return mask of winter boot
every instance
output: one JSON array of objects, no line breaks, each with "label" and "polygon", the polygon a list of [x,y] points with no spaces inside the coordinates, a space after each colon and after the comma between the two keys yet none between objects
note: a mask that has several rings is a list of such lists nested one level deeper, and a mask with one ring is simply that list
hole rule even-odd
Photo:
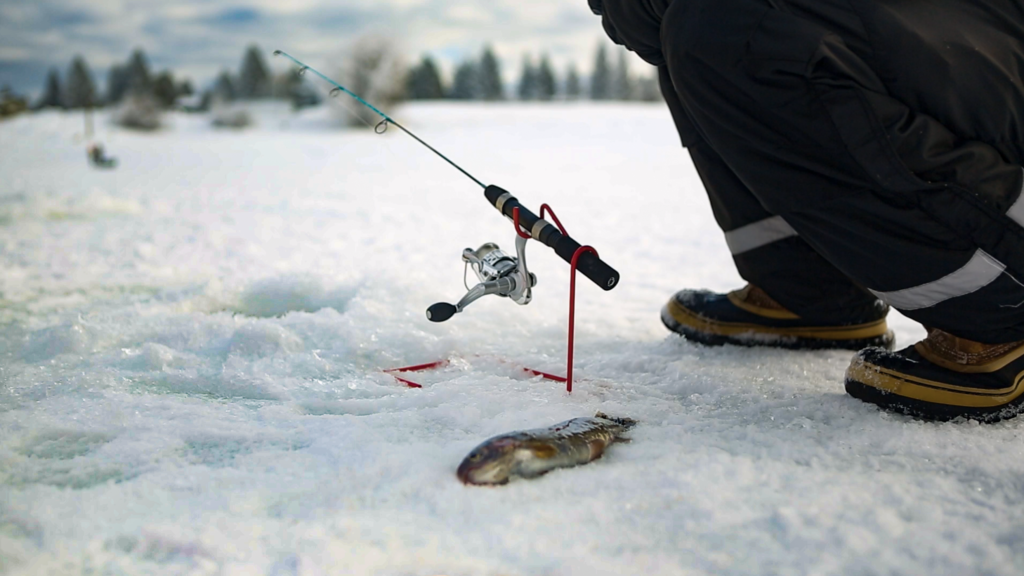
[{"label": "winter boot", "polygon": [[940,330],[931,329],[926,339],[913,346],[897,352],[871,348],[859,352],[847,370],[845,382],[847,392],[858,399],[875,404],[885,409],[931,420],[946,420],[963,417],[989,423],[1013,417],[1021,412],[1024,399],[1024,342],[990,345],[962,339]]},{"label": "winter boot", "polygon": [[794,349],[822,349],[835,348],[857,350],[869,346],[879,346],[891,350],[895,338],[884,320],[889,308],[880,305],[842,323],[824,323],[803,319],[779,304],[758,287],[749,284],[744,288],[723,295],[702,290],[683,290],[674,295],[661,311],[661,318],[666,327],[692,341],[708,345],[734,344],[744,346],[765,346]]}]

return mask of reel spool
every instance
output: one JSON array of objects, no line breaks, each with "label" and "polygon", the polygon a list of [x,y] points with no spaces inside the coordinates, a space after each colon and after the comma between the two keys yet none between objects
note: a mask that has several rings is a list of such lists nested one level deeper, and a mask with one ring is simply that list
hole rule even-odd
[{"label": "reel spool", "polygon": [[486,295],[495,295],[509,298],[518,304],[526,306],[532,299],[532,289],[537,283],[537,277],[528,271],[525,254],[526,238],[519,236],[516,241],[516,258],[501,250],[497,244],[490,242],[484,244],[475,250],[468,248],[464,249],[462,258],[468,268],[472,268],[480,282],[472,288],[455,304],[439,302],[427,307],[426,316],[431,322],[444,322],[463,310],[471,303]]}]

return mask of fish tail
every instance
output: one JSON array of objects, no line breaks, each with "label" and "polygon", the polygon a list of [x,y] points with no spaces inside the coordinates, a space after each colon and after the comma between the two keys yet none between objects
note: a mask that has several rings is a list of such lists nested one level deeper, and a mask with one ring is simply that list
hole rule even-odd
[{"label": "fish tail", "polygon": [[613,417],[601,412],[597,412],[595,417],[615,422],[627,430],[633,428],[638,422],[637,420],[623,417]]}]

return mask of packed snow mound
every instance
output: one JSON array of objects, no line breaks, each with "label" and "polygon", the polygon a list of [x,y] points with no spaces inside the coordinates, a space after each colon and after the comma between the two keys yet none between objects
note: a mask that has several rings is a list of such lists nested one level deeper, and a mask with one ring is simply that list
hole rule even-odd
[{"label": "packed snow mound", "polygon": [[314,276],[304,277],[279,277],[260,280],[247,287],[240,297],[236,311],[242,314],[258,317],[271,317],[282,316],[291,312],[315,312],[324,308],[331,308],[343,313],[349,301],[355,296],[357,288],[350,286],[327,287]]}]

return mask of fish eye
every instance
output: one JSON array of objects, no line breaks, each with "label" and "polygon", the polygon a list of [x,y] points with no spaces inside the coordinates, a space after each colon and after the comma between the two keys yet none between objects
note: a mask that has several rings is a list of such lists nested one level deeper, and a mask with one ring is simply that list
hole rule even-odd
[{"label": "fish eye", "polygon": [[470,455],[469,460],[473,462],[477,462],[478,461],[482,458],[483,454],[481,453],[474,453]]}]

